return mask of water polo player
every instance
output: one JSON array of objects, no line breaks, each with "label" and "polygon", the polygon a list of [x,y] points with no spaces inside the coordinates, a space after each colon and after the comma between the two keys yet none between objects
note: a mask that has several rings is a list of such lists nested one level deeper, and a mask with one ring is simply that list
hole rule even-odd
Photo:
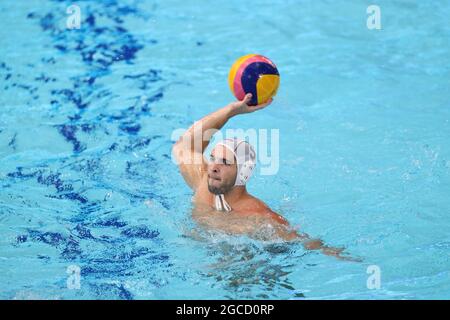
[{"label": "water polo player", "polygon": [[223,231],[230,234],[244,234],[254,237],[269,236],[289,241],[302,241],[306,249],[319,250],[328,255],[332,255],[343,258],[340,254],[343,250],[325,246],[321,240],[309,238],[307,234],[299,233],[291,228],[288,222],[281,216],[273,211],[263,202],[247,192],[246,183],[253,173],[256,163],[256,155],[252,146],[247,142],[237,139],[226,139],[215,146],[212,151],[208,161],[204,158],[203,154],[213,135],[225,125],[229,119],[235,116],[260,110],[270,105],[272,99],[265,103],[254,106],[248,105],[252,98],[252,94],[247,94],[242,101],[232,103],[206,116],[192,125],[176,143],[173,148],[173,155],[177,161],[181,173],[187,183],[194,191],[193,200],[194,204],[193,217],[197,222],[205,227]]}]

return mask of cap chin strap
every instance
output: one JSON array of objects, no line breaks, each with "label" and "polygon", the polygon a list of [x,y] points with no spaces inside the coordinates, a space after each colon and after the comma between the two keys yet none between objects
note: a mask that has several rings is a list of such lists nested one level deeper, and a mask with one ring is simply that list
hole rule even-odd
[{"label": "cap chin strap", "polygon": [[228,212],[232,211],[232,210],[231,206],[227,203],[224,197],[224,194],[218,194],[220,195],[215,195],[215,206],[216,210],[220,211],[224,211]]},{"label": "cap chin strap", "polygon": [[[251,176],[255,167],[256,161],[256,155],[252,147],[248,144],[248,154],[244,149],[240,148],[241,144],[246,144],[246,142],[242,140],[232,139],[226,139],[217,145],[222,145],[231,151],[234,155],[236,160],[237,166],[237,174],[234,186],[244,186]],[[224,194],[215,195],[215,206],[216,210],[229,212],[232,211],[231,206],[227,203],[225,199]],[[248,155],[251,159],[246,159]]]}]

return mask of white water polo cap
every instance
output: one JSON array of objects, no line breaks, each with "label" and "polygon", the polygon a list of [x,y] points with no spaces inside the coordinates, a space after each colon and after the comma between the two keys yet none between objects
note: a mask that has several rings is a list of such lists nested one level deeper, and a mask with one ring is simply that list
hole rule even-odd
[{"label": "white water polo cap", "polygon": [[224,146],[233,153],[236,160],[237,168],[237,173],[235,182],[234,186],[241,186],[246,184],[250,177],[251,177],[256,166],[256,153],[253,147],[247,142],[240,139],[234,138],[232,139],[225,139],[217,144],[216,146],[222,145]]},{"label": "white water polo cap", "polygon": [[[252,146],[246,141],[235,138],[233,139],[226,139],[218,143],[216,146],[220,146],[221,145],[225,147],[233,153],[236,161],[237,167],[237,172],[235,181],[234,186],[240,186],[245,185],[253,173],[254,169],[256,165],[256,154]],[[232,210],[231,206],[226,202],[224,194],[215,195],[215,206],[216,210],[221,211],[226,211],[228,212]]]}]

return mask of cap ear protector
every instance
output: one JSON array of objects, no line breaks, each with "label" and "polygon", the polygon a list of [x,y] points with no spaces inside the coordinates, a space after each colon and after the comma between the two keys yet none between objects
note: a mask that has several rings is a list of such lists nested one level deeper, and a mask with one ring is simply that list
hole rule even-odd
[{"label": "cap ear protector", "polygon": [[[251,176],[253,172],[256,165],[256,153],[251,145],[245,141],[235,138],[233,139],[226,139],[216,145],[221,145],[225,147],[234,154],[235,159],[237,164],[237,172],[235,181],[234,186],[240,186],[245,185]],[[215,206],[216,210],[229,212],[233,210],[232,209],[225,199],[224,194],[215,194]]]},{"label": "cap ear protector", "polygon": [[246,141],[235,138],[233,139],[226,139],[216,145],[222,145],[232,152],[235,157],[237,165],[237,173],[235,182],[234,186],[240,186],[245,185],[252,175],[254,170],[256,166],[256,153],[251,145]]}]

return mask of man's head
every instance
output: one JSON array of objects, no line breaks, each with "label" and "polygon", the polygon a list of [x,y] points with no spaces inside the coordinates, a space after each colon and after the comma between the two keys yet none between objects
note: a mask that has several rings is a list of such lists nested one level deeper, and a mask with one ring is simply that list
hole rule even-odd
[{"label": "man's head", "polygon": [[216,194],[224,194],[230,191],[235,186],[244,185],[250,177],[256,164],[256,155],[252,146],[247,142],[234,138],[236,139],[226,139],[216,145],[211,153],[210,161],[208,165],[208,188],[211,193]]}]

